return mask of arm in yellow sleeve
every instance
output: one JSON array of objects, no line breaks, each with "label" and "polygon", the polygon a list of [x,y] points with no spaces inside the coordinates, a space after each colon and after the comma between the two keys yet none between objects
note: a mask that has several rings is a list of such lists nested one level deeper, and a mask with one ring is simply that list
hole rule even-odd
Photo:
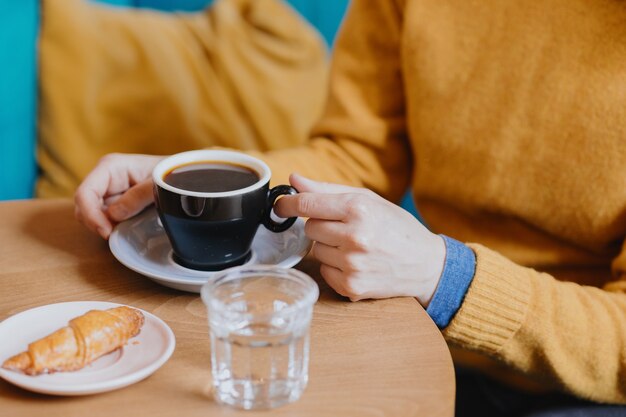
[{"label": "arm in yellow sleeve", "polygon": [[312,132],[313,139],[306,145],[288,150],[281,150],[257,155],[269,163],[273,173],[273,183],[284,183],[290,173],[294,171],[318,180],[367,187],[392,200],[398,200],[408,186],[411,160],[405,122],[405,102],[400,62],[401,10],[394,1],[375,2],[355,1],[350,8],[337,42],[331,72],[330,97],[323,116]]},{"label": "arm in yellow sleeve", "polygon": [[470,244],[477,257],[476,272],[463,304],[444,333],[447,340],[458,346],[487,354],[522,372],[532,375],[550,385],[555,385],[578,396],[599,402],[626,403],[626,302],[626,244],[613,264],[613,271],[618,280],[606,284],[603,289],[559,280],[548,274],[518,265],[481,245]]}]

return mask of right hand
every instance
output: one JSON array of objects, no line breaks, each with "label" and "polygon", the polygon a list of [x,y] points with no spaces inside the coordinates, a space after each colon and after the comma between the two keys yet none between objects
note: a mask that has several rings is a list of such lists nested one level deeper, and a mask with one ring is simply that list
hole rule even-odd
[{"label": "right hand", "polygon": [[75,217],[91,230],[99,234],[103,239],[108,239],[114,225],[135,215],[153,202],[152,170],[164,156],[158,156],[131,154],[108,154],[102,158],[77,189],[75,195]]},{"label": "right hand", "polygon": [[341,295],[348,297],[353,301],[369,298],[375,299],[402,296],[414,296],[421,305],[427,308],[437,288],[443,269],[446,256],[446,247],[442,237],[431,232],[410,213],[367,189],[314,181],[293,173],[290,178],[291,185],[298,190],[298,194],[282,196],[274,207],[275,214],[282,218],[293,217],[306,217],[305,235],[315,242],[311,254],[321,262],[320,273],[327,283]]}]

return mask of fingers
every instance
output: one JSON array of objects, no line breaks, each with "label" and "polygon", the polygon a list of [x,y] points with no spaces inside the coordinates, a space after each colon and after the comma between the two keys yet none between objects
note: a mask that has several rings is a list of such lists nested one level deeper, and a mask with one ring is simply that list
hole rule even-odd
[{"label": "fingers", "polygon": [[292,175],[290,182],[300,193],[296,195],[284,197],[276,203],[276,213],[282,217],[309,217],[304,231],[315,243],[311,254],[321,262],[320,272],[327,283],[338,293],[354,301],[369,298],[384,298],[396,296],[415,296],[423,306],[427,306],[438,284],[446,255],[443,240],[433,245],[433,234],[408,213],[392,203],[366,190],[312,181],[297,175]]},{"label": "fingers", "polygon": [[107,198],[109,205],[104,211],[100,202],[102,200],[93,189],[88,188],[76,193],[75,198],[75,217],[84,224],[91,230],[97,233],[105,239],[108,239],[113,229],[113,222],[120,222],[129,218],[135,215],[141,211],[153,201],[152,184],[151,179],[147,179],[142,182],[128,189],[125,193]]},{"label": "fingers", "polygon": [[346,298],[349,294],[345,291],[344,284],[343,275],[342,271],[334,267],[330,266],[326,264],[321,264],[320,269],[320,273],[328,285],[335,291]]},{"label": "fingers", "polygon": [[275,203],[274,210],[277,215],[284,218],[291,217],[304,217],[323,220],[345,221],[350,220],[358,220],[367,214],[368,208],[373,202],[372,197],[373,196],[359,193],[337,194],[327,194],[306,192],[293,195],[284,196]]},{"label": "fingers", "polygon": [[129,218],[139,213],[153,201],[153,184],[151,179],[149,178],[132,187],[109,205],[107,212],[108,216],[115,222],[120,222]]},{"label": "fingers", "polygon": [[316,241],[311,251],[313,256],[322,263],[333,267],[340,270],[344,270],[344,265],[342,251],[336,247],[330,246],[324,244]]},{"label": "fingers", "polygon": [[75,197],[75,217],[90,230],[98,234],[103,238],[107,240],[112,230],[112,224],[102,210],[101,207],[100,199],[93,190],[86,189],[84,190],[77,190]]},{"label": "fingers", "polygon": [[334,195],[328,195],[308,193],[303,193],[291,196],[284,196],[277,201],[274,206],[274,211],[278,216],[283,218],[294,217],[306,217],[327,220],[335,220],[342,221],[345,217],[345,212],[344,207],[345,203],[345,199]]},{"label": "fingers", "polygon": [[301,193],[307,192],[318,193],[338,194],[343,193],[370,193],[372,192],[364,188],[351,187],[345,185],[330,183],[315,181],[296,173],[292,173],[289,178],[290,184]]},{"label": "fingers", "polygon": [[112,229],[112,224],[102,210],[103,200],[107,192],[107,188],[110,181],[110,175],[107,167],[100,163],[94,169],[85,179],[77,189],[74,197],[75,203],[75,216],[80,221],[89,229],[107,239]]},{"label": "fingers", "polygon": [[[163,158],[159,156],[139,155],[111,154],[104,156],[76,190],[75,197],[75,212],[76,218],[92,231],[96,232],[106,239],[111,234],[113,224],[110,220],[118,221],[129,217],[143,209],[147,204],[149,186],[143,182],[149,180],[153,167]],[[124,196],[126,192],[137,184],[141,185],[126,198]],[[118,208],[111,211],[111,218],[107,217],[107,205]]]},{"label": "fingers", "polygon": [[313,241],[320,242],[327,245],[336,247],[344,244],[345,227],[344,223],[336,221],[330,221],[309,218],[305,225],[305,233],[307,237]]},{"label": "fingers", "polygon": [[278,200],[274,208],[277,215],[284,218],[298,216],[318,219],[342,221],[348,218],[359,217],[359,213],[374,199],[381,198],[368,189],[351,187],[343,185],[319,182],[308,179],[297,174],[293,174],[289,177],[291,183],[300,193],[292,196],[285,196]]},{"label": "fingers", "polygon": [[323,263],[320,267],[320,273],[329,286],[340,295],[348,298],[352,301],[358,301],[369,297],[366,293],[358,293],[350,286],[352,285],[347,279],[344,272],[336,268]]}]

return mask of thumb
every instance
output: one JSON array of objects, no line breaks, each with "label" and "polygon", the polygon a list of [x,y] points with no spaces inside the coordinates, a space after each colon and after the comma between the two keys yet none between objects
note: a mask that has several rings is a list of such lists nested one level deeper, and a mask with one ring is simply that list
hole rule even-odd
[{"label": "thumb", "polygon": [[325,182],[321,182],[310,179],[296,173],[292,173],[289,178],[289,181],[292,186],[301,193],[307,192],[314,193],[336,194],[351,193],[366,193],[369,191],[363,188],[352,187],[344,185]]},{"label": "thumb", "polygon": [[120,222],[134,216],[146,207],[153,202],[153,186],[152,179],[148,178],[130,188],[107,208],[107,213],[112,220],[116,222]]}]

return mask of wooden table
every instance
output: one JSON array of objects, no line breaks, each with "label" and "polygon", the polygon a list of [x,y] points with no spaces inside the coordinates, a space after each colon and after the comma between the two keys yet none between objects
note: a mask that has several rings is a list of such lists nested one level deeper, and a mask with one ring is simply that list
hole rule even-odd
[{"label": "wooden table", "polygon": [[320,281],[321,295],[314,311],[311,340],[310,379],[308,386],[300,401],[268,412],[237,411],[214,404],[210,392],[210,349],[205,309],[198,295],[165,288],[124,267],[112,256],[105,241],[90,233],[74,220],[72,203],[67,200],[0,202],[0,320],[32,307],[64,301],[109,301],[135,306],[159,316],[171,327],[177,339],[176,350],[168,362],[154,374],[141,382],[117,391],[82,397],[57,397],[31,393],[0,380],[0,416],[108,416],[298,416],[403,416],[451,417],[454,413],[455,383],[452,362],[445,342],[434,324],[413,298],[402,298],[352,303],[338,296],[321,281],[315,261],[307,259],[297,266]]}]

